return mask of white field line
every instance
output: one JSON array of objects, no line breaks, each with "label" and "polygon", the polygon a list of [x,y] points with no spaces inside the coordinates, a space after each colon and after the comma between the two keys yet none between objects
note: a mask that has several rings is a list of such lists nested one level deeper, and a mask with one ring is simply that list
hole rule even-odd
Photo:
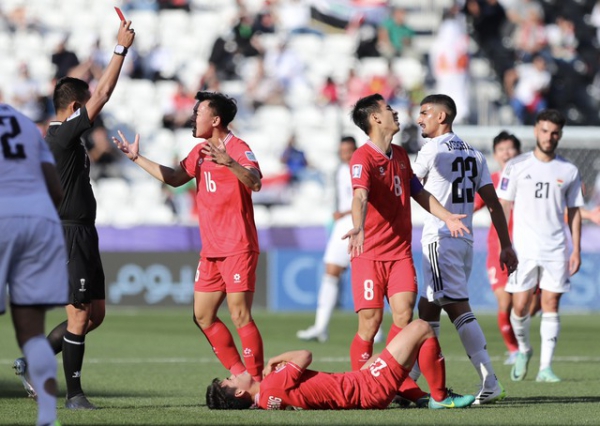
[{"label": "white field line", "polygon": [[[85,358],[84,363],[89,364],[207,364],[220,362],[216,357],[207,357],[191,358],[175,357],[155,358],[149,357],[147,358]],[[559,356],[553,358],[553,362],[578,363],[581,362],[600,362],[600,356]],[[350,361],[349,357],[315,357],[312,362],[329,363],[343,363],[348,364]],[[466,356],[451,356],[445,358],[447,362],[470,362]],[[0,365],[12,365],[15,359],[0,359]],[[500,362],[505,359],[501,357],[490,357],[493,362]],[[59,356],[57,360],[60,364],[61,360]]]}]

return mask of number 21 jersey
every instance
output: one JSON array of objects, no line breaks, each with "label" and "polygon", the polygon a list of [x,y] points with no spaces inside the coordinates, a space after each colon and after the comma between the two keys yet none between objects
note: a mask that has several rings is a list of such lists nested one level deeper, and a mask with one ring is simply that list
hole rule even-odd
[{"label": "number 21 jersey", "polygon": [[[440,203],[451,213],[467,215],[461,222],[471,231],[470,235],[465,233],[462,238],[472,242],[472,223],[475,195],[481,187],[493,184],[484,155],[453,133],[447,133],[430,140],[422,147],[417,156],[413,169],[417,177],[424,180],[424,188],[437,198]],[[432,215],[428,215],[425,220],[422,238],[422,244],[428,244],[451,235],[444,222]]]}]

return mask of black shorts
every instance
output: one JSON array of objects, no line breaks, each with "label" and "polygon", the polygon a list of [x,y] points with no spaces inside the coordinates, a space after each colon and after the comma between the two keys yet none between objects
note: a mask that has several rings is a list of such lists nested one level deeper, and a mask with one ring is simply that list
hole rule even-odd
[{"label": "black shorts", "polygon": [[99,251],[99,244],[98,235],[95,226],[91,225],[67,224],[63,224],[63,228],[67,250],[69,279],[69,304],[91,303],[92,300],[105,300],[105,277]]}]

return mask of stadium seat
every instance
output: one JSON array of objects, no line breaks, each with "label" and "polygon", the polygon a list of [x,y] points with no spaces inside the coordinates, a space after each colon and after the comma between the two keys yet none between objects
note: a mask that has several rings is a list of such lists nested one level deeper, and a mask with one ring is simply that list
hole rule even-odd
[{"label": "stadium seat", "polygon": [[394,72],[400,79],[404,88],[408,90],[413,90],[424,84],[426,74],[426,70],[419,60],[409,57],[395,58],[392,64],[392,68]]}]

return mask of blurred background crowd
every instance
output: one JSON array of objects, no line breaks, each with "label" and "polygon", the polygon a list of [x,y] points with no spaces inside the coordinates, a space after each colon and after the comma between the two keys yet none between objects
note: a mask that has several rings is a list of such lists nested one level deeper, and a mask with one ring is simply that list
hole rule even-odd
[{"label": "blurred background crowd", "polygon": [[102,0],[3,0],[0,4],[0,100],[12,104],[45,129],[53,115],[51,95],[56,79],[68,75],[84,79],[93,87],[113,51],[118,20],[112,6],[119,5],[137,33],[115,93],[84,142],[93,162],[92,177],[99,203],[98,223],[126,226],[143,223],[195,223],[190,186],[173,190],[164,188],[124,162],[109,140],[118,128],[130,135],[141,133],[143,154],[162,163],[180,161],[194,144],[189,119],[197,90],[219,90],[237,99],[239,111],[232,129],[254,149],[264,173],[264,189],[254,197],[258,224],[298,225],[327,222],[333,193],[330,176],[337,165],[337,145],[342,135],[354,135],[360,142],[366,139],[347,117],[355,100],[369,93],[380,92],[399,113],[403,129],[397,142],[414,154],[422,142],[414,121],[419,102],[427,93],[447,93],[458,103],[457,124],[491,126],[531,125],[537,112],[547,106],[564,112],[570,126],[596,126],[600,124],[600,1],[592,0],[128,0],[113,1]]}]

